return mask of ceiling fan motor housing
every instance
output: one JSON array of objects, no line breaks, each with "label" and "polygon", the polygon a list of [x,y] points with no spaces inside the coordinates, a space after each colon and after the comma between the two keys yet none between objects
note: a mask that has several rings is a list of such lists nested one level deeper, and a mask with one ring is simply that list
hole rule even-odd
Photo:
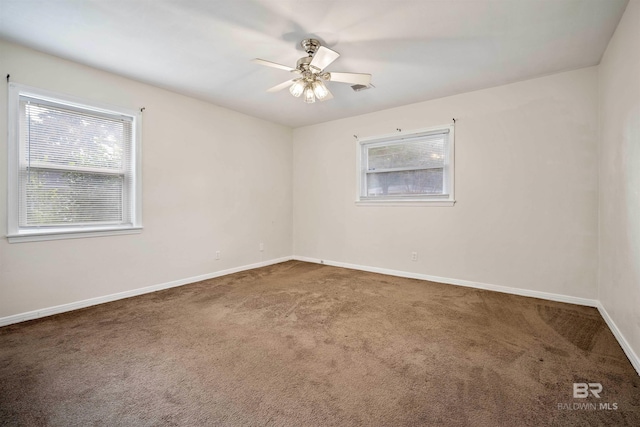
[{"label": "ceiling fan motor housing", "polygon": [[310,66],[309,64],[310,64],[313,58],[310,56],[306,57],[304,57],[300,58],[297,62],[296,68],[301,71],[308,71]]},{"label": "ceiling fan motor housing", "polygon": [[319,78],[328,81],[330,80],[330,73],[326,72],[320,72],[310,66],[310,64],[313,58],[311,57],[304,57],[297,60],[296,71],[303,75],[302,77],[310,81],[316,78]]}]

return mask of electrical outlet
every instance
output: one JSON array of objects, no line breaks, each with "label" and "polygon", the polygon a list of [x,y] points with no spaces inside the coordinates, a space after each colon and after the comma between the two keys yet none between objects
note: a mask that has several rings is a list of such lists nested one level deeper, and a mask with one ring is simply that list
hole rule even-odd
[{"label": "electrical outlet", "polygon": [[220,260],[221,258],[221,253],[220,251],[216,251],[215,254],[215,258],[216,260]]},{"label": "electrical outlet", "polygon": [[418,253],[416,252],[412,252],[411,255],[411,260],[413,261],[417,261],[418,257]]},{"label": "electrical outlet", "polygon": [[264,251],[264,243],[260,243],[259,246],[259,251],[262,251],[260,252]]}]

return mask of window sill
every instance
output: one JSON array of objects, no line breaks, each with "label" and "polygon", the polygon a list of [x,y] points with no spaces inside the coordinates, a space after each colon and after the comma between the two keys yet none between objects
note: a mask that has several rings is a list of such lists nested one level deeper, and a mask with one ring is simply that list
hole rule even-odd
[{"label": "window sill", "polygon": [[131,234],[137,234],[142,232],[142,227],[129,227],[125,228],[116,228],[102,229],[98,228],[88,229],[60,229],[48,231],[37,230],[31,231],[24,231],[17,234],[12,234],[6,236],[9,243],[15,243],[39,241],[67,239],[97,237],[118,235]]},{"label": "window sill", "polygon": [[356,206],[389,206],[396,207],[400,206],[407,207],[451,207],[455,205],[455,200],[424,200],[415,199],[411,200],[356,200],[355,202]]}]

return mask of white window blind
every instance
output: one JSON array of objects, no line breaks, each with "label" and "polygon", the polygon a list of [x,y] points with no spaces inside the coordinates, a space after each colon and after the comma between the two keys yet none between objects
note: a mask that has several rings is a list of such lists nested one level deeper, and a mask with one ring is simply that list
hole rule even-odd
[{"label": "white window blind", "polygon": [[360,182],[359,201],[452,200],[453,178],[453,162],[452,131],[451,127],[445,127],[440,129],[369,139],[360,142]]},{"label": "white window blind", "polygon": [[16,187],[17,219],[14,223],[17,230],[10,230],[10,234],[49,232],[132,228],[139,225],[139,210],[135,153],[135,116],[106,111],[50,99],[41,99],[30,94],[18,94],[17,99],[17,166]]}]

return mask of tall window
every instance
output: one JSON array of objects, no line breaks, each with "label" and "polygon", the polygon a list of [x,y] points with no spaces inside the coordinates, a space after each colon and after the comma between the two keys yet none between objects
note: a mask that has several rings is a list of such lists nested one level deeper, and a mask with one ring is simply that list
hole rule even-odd
[{"label": "tall window", "polygon": [[431,129],[400,134],[369,138],[359,141],[359,184],[358,201],[364,203],[396,203],[415,202],[429,204],[450,205],[454,204],[453,185],[453,135],[454,131],[453,126],[445,126]]},{"label": "tall window", "polygon": [[139,114],[111,107],[105,108],[95,103],[75,100],[65,96],[11,83],[10,90],[9,241],[19,241],[131,232],[141,229],[140,206],[140,167]]}]

